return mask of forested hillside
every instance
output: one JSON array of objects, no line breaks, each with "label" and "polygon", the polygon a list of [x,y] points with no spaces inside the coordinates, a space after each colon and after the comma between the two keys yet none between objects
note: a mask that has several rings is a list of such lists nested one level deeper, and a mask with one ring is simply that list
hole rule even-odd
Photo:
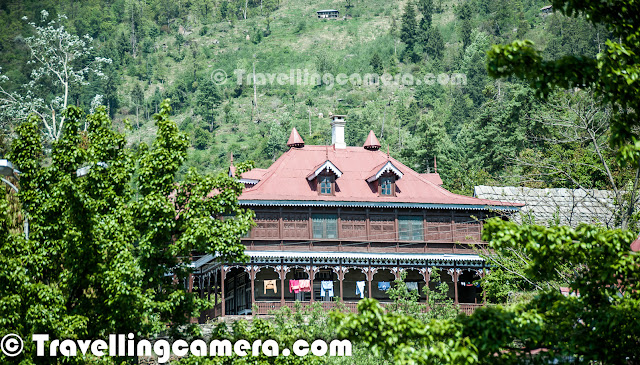
[{"label": "forested hillside", "polygon": [[[151,141],[155,134],[152,118],[163,98],[170,98],[179,126],[191,136],[188,165],[206,171],[226,169],[231,152],[237,160],[255,160],[257,167],[266,167],[285,150],[289,130],[295,126],[309,145],[331,143],[329,112],[347,114],[347,145],[361,145],[372,128],[385,148],[418,171],[433,170],[434,157],[447,188],[469,194],[477,184],[525,184],[533,186],[573,186],[578,182],[592,188],[624,183],[627,174],[616,165],[603,170],[602,163],[614,164],[606,142],[607,112],[594,104],[590,92],[556,93],[547,100],[538,100],[530,87],[516,80],[492,80],[486,73],[486,53],[492,45],[525,38],[533,40],[550,60],[566,54],[596,55],[609,34],[583,20],[540,12],[547,2],[539,0],[427,0],[409,1],[359,0],[324,1],[276,0],[201,0],[29,1],[5,1],[0,4],[0,58],[2,95],[37,93],[49,104],[61,90],[52,74],[29,84],[39,64],[33,62],[26,40],[36,28],[59,18],[70,34],[91,37],[90,58],[101,57],[112,61],[103,66],[104,77],[88,73],[85,82],[69,85],[69,105],[78,105],[89,111],[96,94],[122,128],[130,124],[129,144]],[[251,75],[254,66],[256,73],[290,73],[291,69],[333,74],[378,73],[423,75],[465,73],[467,85],[278,85],[238,85],[234,71],[240,69]],[[17,118],[7,112],[1,113],[5,147],[9,144]],[[318,20],[316,10],[335,9],[341,11],[339,20]],[[577,124],[591,117],[593,135]],[[212,77],[214,70],[223,70],[227,76],[226,83]]]}]

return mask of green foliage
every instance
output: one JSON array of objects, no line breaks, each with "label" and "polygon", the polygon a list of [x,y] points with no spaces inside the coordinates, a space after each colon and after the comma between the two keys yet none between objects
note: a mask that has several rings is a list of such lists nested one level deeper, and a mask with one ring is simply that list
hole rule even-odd
[{"label": "green foliage", "polygon": [[434,7],[433,0],[419,0],[417,4],[419,10],[423,17],[423,20],[426,24],[429,28],[432,24],[432,18],[434,10]]},{"label": "green foliage", "polygon": [[[415,6],[410,0],[406,5],[402,17],[402,23],[400,33],[400,38],[406,45],[406,49],[409,52],[413,52],[412,51],[417,39],[417,33],[418,23],[417,25]],[[409,57],[411,53],[408,53]]]},{"label": "green foliage", "polygon": [[[634,290],[640,256],[629,252],[629,244],[636,236],[632,233],[585,225],[576,228],[564,227],[519,226],[514,223],[491,219],[484,224],[483,237],[496,250],[518,247],[532,260],[524,269],[525,275],[534,280],[552,280],[556,277],[558,268],[567,265],[574,269],[569,283],[571,290],[580,295],[566,297],[555,291],[545,291],[517,310],[512,320],[505,321],[496,313],[477,311],[479,317],[488,313],[504,325],[492,327],[504,329],[493,343],[487,341],[479,348],[483,354],[493,354],[497,348],[508,346],[515,338],[523,342],[524,348],[546,348],[559,356],[574,356],[583,361],[598,361],[604,363],[618,363],[637,360],[637,352],[634,348],[640,339],[640,325],[632,319],[640,301],[640,295]],[[511,327],[512,322],[527,324],[521,328]],[[514,357],[517,353],[505,353],[503,357]],[[486,321],[481,326],[486,328]],[[478,336],[482,333],[473,331]]]},{"label": "green foliage", "polygon": [[[477,309],[471,316],[460,315],[454,319],[434,319],[425,323],[413,316],[391,312],[387,313],[373,300],[362,300],[358,306],[359,314],[331,313],[338,327],[338,335],[365,346],[374,353],[393,358],[395,363],[406,364],[416,363],[477,364],[549,363],[554,361],[597,362],[605,365],[638,361],[637,347],[640,340],[640,325],[635,319],[640,301],[640,293],[635,289],[640,261],[640,255],[629,252],[629,243],[635,237],[634,233],[583,225],[575,229],[568,227],[543,227],[531,225],[520,226],[494,217],[485,223],[483,237],[497,253],[517,247],[531,259],[522,271],[533,280],[547,281],[556,279],[558,269],[567,266],[573,268],[569,286],[577,295],[565,296],[555,289],[542,290],[529,301],[509,308],[491,306]],[[546,349],[538,355],[531,355],[533,350]]]},{"label": "green foliage", "polygon": [[205,125],[209,127],[209,132],[213,132],[215,125],[215,118],[217,114],[217,108],[221,102],[221,95],[216,85],[208,78],[203,78],[198,84],[196,95],[197,106],[195,112],[202,117]]},{"label": "green foliage", "polygon": [[339,312],[332,312],[331,317],[337,325],[337,333],[340,338],[345,338],[364,346],[375,355],[391,359],[397,364],[472,364],[477,363],[478,359],[476,347],[466,337],[462,337],[462,326],[451,320],[432,320],[426,323],[406,314],[385,311],[374,299],[363,299],[358,304],[358,314],[347,314]]},{"label": "green foliage", "polygon": [[379,53],[375,51],[371,59],[370,64],[372,68],[374,73],[381,75],[384,73],[384,68],[382,60]]},{"label": "green foliage", "polygon": [[[170,104],[166,100],[155,120],[159,131],[151,149],[142,144],[139,156],[126,146],[125,135],[114,131],[104,108],[86,117],[78,108],[72,107],[65,112],[66,127],[60,139],[53,144],[49,162],[45,165],[37,118],[33,117],[18,127],[10,158],[22,172],[19,197],[30,224],[30,238],[26,241],[21,234],[2,240],[2,283],[0,287],[2,334],[14,332],[26,339],[33,333],[47,333],[56,338],[103,338],[110,333],[133,333],[145,337],[167,323],[176,328],[207,307],[205,302],[179,284],[189,275],[191,269],[180,262],[193,251],[216,253],[227,259],[242,260],[244,247],[239,239],[251,228],[253,213],[238,207],[237,198],[244,186],[226,175],[202,176],[190,170],[183,183],[175,184],[175,175],[185,159],[188,142],[169,118]],[[25,354],[34,354],[33,342],[26,341]],[[136,190],[132,189],[136,164],[137,168]],[[34,363],[47,362],[46,358],[34,358]],[[77,173],[77,169],[84,166],[86,174]],[[81,132],[80,125],[87,125],[87,132]],[[7,233],[0,224],[0,235]],[[27,355],[23,360],[31,364]]]},{"label": "green foliage", "polygon": [[638,56],[640,49],[639,35],[640,24],[636,15],[640,12],[639,5],[631,1],[623,1],[619,3],[605,3],[594,1],[552,0],[553,8],[568,16],[576,16],[580,13],[585,14],[593,24],[603,24],[613,37],[606,41],[606,48],[595,57],[587,54],[569,55],[553,60],[545,60],[531,41],[515,41],[508,45],[494,46],[489,54],[489,75],[496,77],[505,77],[513,75],[528,81],[539,95],[546,96],[555,88],[591,87],[608,103],[615,107],[611,125],[611,144],[619,148],[618,156],[623,161],[638,165],[640,153],[640,136],[634,128],[638,126],[637,108],[640,91]]}]

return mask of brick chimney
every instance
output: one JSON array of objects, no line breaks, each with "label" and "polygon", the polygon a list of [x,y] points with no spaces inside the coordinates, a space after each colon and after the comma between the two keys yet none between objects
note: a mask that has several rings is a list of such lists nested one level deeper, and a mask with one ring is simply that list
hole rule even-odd
[{"label": "brick chimney", "polygon": [[346,148],[344,133],[344,128],[346,123],[345,119],[346,115],[333,115],[331,124],[332,130],[332,144],[335,149],[342,149]]}]

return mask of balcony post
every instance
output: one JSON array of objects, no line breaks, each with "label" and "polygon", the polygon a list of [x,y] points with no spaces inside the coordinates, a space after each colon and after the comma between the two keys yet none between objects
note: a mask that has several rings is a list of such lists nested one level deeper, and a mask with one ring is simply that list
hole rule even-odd
[{"label": "balcony post", "polygon": [[250,265],[246,267],[245,266],[245,270],[249,275],[251,287],[251,307],[253,311],[253,305],[255,302],[255,278],[258,271],[259,273],[259,269],[257,266],[253,265],[254,266]]},{"label": "balcony post", "polygon": [[217,317],[216,308],[217,308],[218,296],[218,275],[217,270],[214,270],[214,285],[213,289],[214,293],[214,317]]},{"label": "balcony post", "polygon": [[344,302],[343,284],[344,274],[345,268],[344,268],[341,263],[340,265],[333,268],[333,271],[337,274],[339,282],[340,296],[340,300]]},{"label": "balcony post", "polygon": [[457,268],[450,268],[447,270],[452,279],[454,287],[454,304],[459,304],[458,295],[458,279],[460,272],[461,274],[461,269]]},{"label": "balcony post", "polygon": [[339,276],[340,284],[339,283],[340,289],[340,301],[343,302],[344,302],[344,292],[343,287],[344,273],[344,269],[341,264],[340,268],[340,272]]},{"label": "balcony post", "polygon": [[[317,270],[316,266],[311,265],[306,267],[306,270],[308,274],[310,282],[310,290],[311,288],[310,297],[310,303],[314,303],[314,291],[313,287],[315,274]],[[313,263],[312,261],[311,264]]]},{"label": "balcony post", "polygon": [[227,272],[230,269],[226,266],[223,266],[221,272],[221,317],[224,317],[226,313],[225,308],[225,285],[224,285]]},{"label": "balcony post", "polygon": [[366,276],[368,283],[368,298],[371,299],[372,297],[372,284],[373,274],[373,270],[370,265],[367,270]]},{"label": "balcony post", "polygon": [[425,282],[427,288],[426,299],[427,306],[428,308],[429,300],[429,291],[428,293],[430,282],[430,275],[432,271],[432,269],[427,266],[428,267],[422,268],[419,270],[422,275]]}]

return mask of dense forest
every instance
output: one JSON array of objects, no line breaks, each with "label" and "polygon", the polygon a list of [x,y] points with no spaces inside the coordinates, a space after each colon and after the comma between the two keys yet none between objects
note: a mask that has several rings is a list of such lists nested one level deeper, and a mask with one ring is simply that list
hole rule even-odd
[{"label": "dense forest", "polygon": [[[189,158],[182,171],[194,166],[205,172],[227,169],[230,153],[239,161],[253,160],[258,167],[266,167],[285,150],[289,130],[295,126],[308,144],[326,144],[331,140],[328,113],[347,114],[347,145],[361,145],[372,128],[385,148],[417,171],[434,171],[434,158],[447,189],[468,194],[479,184],[508,184],[547,187],[582,186],[604,188],[626,183],[629,174],[614,163],[606,137],[608,112],[596,104],[589,91],[559,92],[542,101],[526,83],[513,79],[494,80],[486,74],[486,54],[492,45],[530,38],[549,60],[568,54],[596,55],[610,34],[583,19],[540,10],[548,3],[538,0],[427,0],[390,2],[381,0],[311,1],[269,0],[201,0],[27,1],[6,1],[0,4],[0,56],[2,96],[34,94],[53,110],[63,91],[54,74],[38,75],[39,65],[32,56],[29,39],[41,28],[64,26],[64,30],[86,42],[86,55],[75,60],[77,70],[96,60],[106,60],[98,73],[84,72],[82,79],[69,82],[68,105],[77,105],[88,111],[97,103],[103,104],[122,130],[129,127],[128,140],[133,147],[153,139],[155,132],[152,117],[163,99],[169,98],[180,128],[190,135]],[[237,84],[234,69],[260,73],[287,73],[297,69],[329,74],[376,73],[410,73],[419,79],[428,73],[466,74],[465,85],[322,85]],[[4,149],[9,145],[19,118],[3,105],[0,110]],[[318,20],[316,10],[335,9],[341,11],[339,20]],[[212,77],[213,70],[224,70],[228,78],[222,83]],[[590,118],[592,124],[585,128],[579,124]]]}]

